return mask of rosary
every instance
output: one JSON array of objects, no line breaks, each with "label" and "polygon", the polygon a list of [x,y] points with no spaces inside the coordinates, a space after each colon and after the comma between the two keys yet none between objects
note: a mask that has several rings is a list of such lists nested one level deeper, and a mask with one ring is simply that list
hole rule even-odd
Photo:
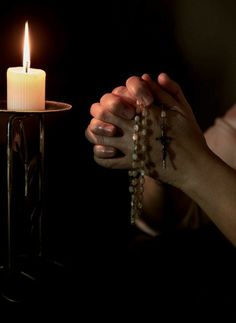
[{"label": "rosary", "polygon": [[[143,202],[144,184],[146,172],[147,154],[147,126],[148,108],[141,102],[137,101],[137,105],[140,112],[135,115],[134,120],[132,139],[133,143],[132,160],[132,167],[129,171],[129,175],[130,181],[129,191],[131,195],[131,212],[130,216],[131,224],[134,224],[136,219],[142,214],[143,208]],[[160,120],[160,128],[161,132],[160,137],[156,138],[156,140],[159,140],[162,146],[162,168],[165,170],[166,166],[167,148],[171,138],[166,136],[167,120],[166,110],[162,107],[161,111]]]}]

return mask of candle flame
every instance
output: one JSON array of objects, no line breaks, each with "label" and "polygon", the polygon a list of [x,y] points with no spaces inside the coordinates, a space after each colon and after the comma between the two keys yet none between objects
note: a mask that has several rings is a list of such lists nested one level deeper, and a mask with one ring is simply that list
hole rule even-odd
[{"label": "candle flame", "polygon": [[29,35],[28,20],[25,24],[25,30],[24,39],[24,43],[23,60],[23,66],[27,74],[29,67],[30,69],[30,48],[29,39]]}]

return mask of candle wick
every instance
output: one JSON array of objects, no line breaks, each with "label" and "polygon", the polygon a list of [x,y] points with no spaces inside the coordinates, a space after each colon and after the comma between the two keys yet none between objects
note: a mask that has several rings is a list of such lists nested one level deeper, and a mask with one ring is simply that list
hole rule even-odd
[{"label": "candle wick", "polygon": [[25,67],[25,72],[28,73],[29,66],[29,62],[27,60]]}]

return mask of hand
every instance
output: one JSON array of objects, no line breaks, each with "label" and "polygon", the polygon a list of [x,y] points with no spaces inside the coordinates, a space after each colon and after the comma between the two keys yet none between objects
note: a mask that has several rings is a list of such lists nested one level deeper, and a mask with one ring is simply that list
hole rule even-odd
[{"label": "hand", "polygon": [[[87,138],[94,144],[94,158],[97,163],[102,166],[112,168],[131,168],[132,140],[132,136],[133,118],[137,108],[136,101],[140,99],[144,100],[149,109],[149,131],[148,144],[150,148],[149,153],[150,164],[154,167],[148,167],[148,172],[154,179],[158,179],[178,187],[183,183],[194,170],[196,161],[202,156],[204,152],[208,153],[208,149],[202,133],[197,123],[190,107],[179,86],[166,75],[162,73],[158,77],[156,83],[146,74],[141,77],[132,77],[127,80],[126,87],[121,87],[114,89],[112,93],[104,95],[99,102],[91,106],[91,113],[94,118],[91,122],[86,131]],[[168,126],[167,135],[171,140],[168,146],[167,161],[167,168],[162,170],[162,146],[160,142],[157,138],[160,137],[160,106],[162,103],[167,109],[167,118]],[[118,151],[122,152],[122,156],[115,157]],[[153,103],[154,101],[159,103],[158,105]]]},{"label": "hand", "polygon": [[[110,93],[105,94],[100,100],[100,102],[92,104],[90,112],[93,117],[85,133],[87,139],[94,144],[94,160],[101,166],[109,168],[114,168],[127,169],[131,168],[131,161],[130,148],[133,144],[132,139],[133,126],[134,122],[133,119],[138,108],[136,105],[136,98],[131,95],[125,86],[121,86],[116,88]],[[148,89],[146,95],[149,99],[148,104],[154,99]]]},{"label": "hand", "polygon": [[[208,147],[204,137],[195,119],[191,109],[178,84],[174,82],[165,74],[160,74],[155,82],[147,75],[143,75],[142,78],[132,77],[127,80],[126,87],[117,88],[111,93],[104,96],[99,103],[91,106],[91,112],[94,117],[86,131],[87,138],[94,144],[95,159],[101,166],[117,168],[131,168],[132,140],[131,140],[134,115],[136,111],[136,101],[141,99],[145,100],[149,110],[149,126],[150,132],[148,137],[150,149],[148,153],[152,168],[150,174],[154,179],[153,183],[161,183],[155,179],[168,183],[186,193],[190,199],[194,201],[219,228],[226,237],[236,246],[235,230],[236,226],[235,215],[236,204],[235,200],[236,184],[236,172],[215,155]],[[168,126],[166,133],[171,139],[168,149],[166,169],[162,169],[162,146],[159,140],[155,140],[160,136],[160,123],[161,104],[167,108],[167,122]],[[105,148],[109,147],[108,155],[102,152],[98,153],[96,143]],[[157,201],[156,197],[160,196],[159,191],[151,198],[152,202]],[[158,203],[154,202],[151,213],[156,212]],[[121,151],[124,155],[116,157],[117,151]],[[119,90],[123,93],[124,97],[118,96]],[[147,201],[147,205],[150,206],[150,195]],[[98,132],[100,126],[100,135],[96,133],[96,127]],[[162,209],[163,197],[160,204]],[[146,180],[144,192],[146,194]],[[129,98],[129,104],[125,98]],[[105,131],[105,127],[110,128]],[[148,172],[151,167],[147,167]],[[151,177],[146,177],[151,180]]]}]

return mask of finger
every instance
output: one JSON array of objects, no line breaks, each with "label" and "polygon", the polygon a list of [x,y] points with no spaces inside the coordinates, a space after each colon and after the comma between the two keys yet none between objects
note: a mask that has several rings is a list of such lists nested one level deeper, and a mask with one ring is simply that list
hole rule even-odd
[{"label": "finger", "polygon": [[110,146],[94,145],[93,152],[94,150],[94,156],[96,156],[96,158],[113,158],[118,154],[118,150],[114,147]]},{"label": "finger", "polygon": [[132,106],[134,113],[139,113],[141,112],[140,107],[140,103],[143,103],[143,100],[137,99],[137,97],[135,97],[128,91],[127,87],[121,86],[122,87],[115,88],[113,91],[113,93],[119,96],[120,96],[121,99],[126,101],[127,102]]},{"label": "finger", "polygon": [[107,106],[103,106],[99,103],[93,103],[90,109],[90,114],[96,119],[101,121],[105,123],[113,124],[115,126],[119,127],[125,125],[127,120],[117,116],[108,110]]},{"label": "finger", "polygon": [[142,79],[147,83],[151,91],[155,98],[159,103],[170,107],[178,104],[178,101],[174,98],[168,93],[164,90],[163,90],[159,84],[153,80],[151,78],[148,74],[144,74],[143,76],[142,74]]},{"label": "finger", "polygon": [[94,134],[91,130],[89,125],[85,131],[85,136],[87,140],[91,143],[96,145],[100,145],[104,146],[108,145],[107,138],[111,138],[110,137],[98,135]]},{"label": "finger", "polygon": [[133,96],[131,94],[128,90],[127,87],[123,86],[120,86],[113,89],[112,93],[119,96],[123,99],[130,103],[131,105],[135,105],[137,99]]},{"label": "finger", "polygon": [[176,100],[180,103],[184,105],[189,105],[189,104],[183,93],[181,88],[178,83],[177,83],[170,78],[166,73],[162,73],[158,76],[157,80],[161,87],[165,89],[168,92],[173,95]]},{"label": "finger", "polygon": [[99,158],[95,155],[94,154],[94,159],[97,164],[103,167],[113,169],[129,169],[130,167],[130,163],[127,157],[128,156],[124,156],[116,158],[106,158],[108,159],[103,158]]},{"label": "finger", "polygon": [[118,135],[118,128],[112,124],[104,122],[95,118],[93,118],[90,122],[90,129],[95,135],[106,136],[115,136],[117,133]]},{"label": "finger", "polygon": [[131,95],[132,96],[136,98],[136,100],[143,102],[144,105],[148,106],[152,104],[153,102],[153,96],[146,82],[139,77],[135,76],[131,76],[126,82],[126,84],[127,88]]},{"label": "finger", "polygon": [[[134,126],[133,125],[133,120],[124,119],[115,115],[109,111],[100,104],[96,103],[91,106],[90,112],[92,116],[96,119],[102,121],[100,122],[106,123],[112,125],[117,129],[113,129],[113,130],[109,127],[111,131],[117,135],[120,135],[130,131],[130,127]],[[93,122],[96,122],[91,120],[92,125],[90,126],[93,127]]]},{"label": "finger", "polygon": [[130,146],[132,143],[132,139],[130,139],[131,135],[127,133],[126,135],[119,137],[111,137],[99,135],[94,134],[91,130],[89,125],[85,131],[85,136],[90,143],[97,145],[104,146],[108,146],[113,147],[121,152],[125,155],[128,151]]},{"label": "finger", "polygon": [[117,116],[125,119],[129,119],[129,120],[133,118],[135,114],[135,111],[133,107],[129,104],[123,100],[119,96],[112,93],[108,93],[104,95],[103,95],[101,99],[100,98],[100,103],[105,109],[109,111],[113,114]]},{"label": "finger", "polygon": [[182,114],[191,118],[194,119],[194,118],[191,107],[187,104],[182,104],[170,93],[169,93],[164,89],[156,82],[152,80],[150,76],[148,74],[144,74],[142,77],[148,84],[149,85],[152,92],[158,102],[164,106],[172,110],[177,111]]}]

